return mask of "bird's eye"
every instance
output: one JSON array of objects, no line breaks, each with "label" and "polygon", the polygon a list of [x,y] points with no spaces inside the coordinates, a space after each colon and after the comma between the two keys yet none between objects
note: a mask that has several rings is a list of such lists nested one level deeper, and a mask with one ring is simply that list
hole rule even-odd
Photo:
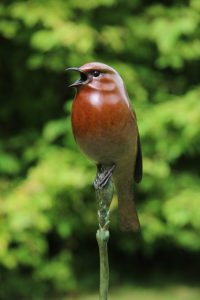
[{"label": "bird's eye", "polygon": [[93,71],[93,76],[96,77],[98,77],[100,74],[100,72],[96,70]]}]

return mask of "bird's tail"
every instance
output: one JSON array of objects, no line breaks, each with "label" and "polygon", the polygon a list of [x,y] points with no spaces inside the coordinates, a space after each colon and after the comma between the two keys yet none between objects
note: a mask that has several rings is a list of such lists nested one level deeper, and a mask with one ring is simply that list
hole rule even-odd
[{"label": "bird's tail", "polygon": [[132,182],[128,183],[127,181],[121,180],[116,180],[115,184],[117,192],[118,198],[119,219],[120,223],[120,228],[124,231],[131,231],[136,232],[140,229],[140,225],[135,205],[134,198],[133,183]]}]

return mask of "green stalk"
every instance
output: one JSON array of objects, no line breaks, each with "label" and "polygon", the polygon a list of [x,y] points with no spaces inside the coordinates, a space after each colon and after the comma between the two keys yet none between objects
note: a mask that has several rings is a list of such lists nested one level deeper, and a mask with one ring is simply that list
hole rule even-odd
[{"label": "green stalk", "polygon": [[107,245],[109,238],[109,210],[110,204],[112,200],[113,194],[113,186],[111,178],[108,183],[102,188],[97,189],[96,191],[96,195],[98,206],[98,212],[99,228],[96,235],[97,240],[99,248],[100,264],[100,279],[99,296],[99,300],[106,300],[108,299],[109,277],[109,265],[108,256]]}]

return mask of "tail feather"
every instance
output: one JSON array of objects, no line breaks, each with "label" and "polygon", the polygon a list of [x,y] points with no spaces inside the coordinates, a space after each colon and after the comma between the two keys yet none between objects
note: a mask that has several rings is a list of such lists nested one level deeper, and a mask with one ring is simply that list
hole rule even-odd
[{"label": "tail feather", "polygon": [[133,199],[124,199],[120,197],[122,196],[118,196],[119,214],[120,228],[124,231],[131,231],[136,232],[140,229],[140,225],[139,220],[136,209],[135,204],[133,201]]},{"label": "tail feather", "polygon": [[124,231],[131,231],[135,232],[139,231],[140,227],[140,225],[134,200],[133,182],[130,182],[118,180],[115,183],[116,188],[118,197],[119,218],[120,224],[120,228]]}]

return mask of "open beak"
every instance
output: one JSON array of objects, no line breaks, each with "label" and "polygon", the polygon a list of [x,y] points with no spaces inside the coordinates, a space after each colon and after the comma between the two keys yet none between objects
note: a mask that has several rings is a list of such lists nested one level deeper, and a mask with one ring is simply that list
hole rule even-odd
[{"label": "open beak", "polygon": [[67,87],[74,87],[81,86],[79,85],[85,84],[89,82],[89,75],[86,73],[82,71],[78,68],[74,67],[71,67],[64,70],[69,71],[74,71],[79,72],[80,76],[80,79],[77,80],[72,84]]}]

